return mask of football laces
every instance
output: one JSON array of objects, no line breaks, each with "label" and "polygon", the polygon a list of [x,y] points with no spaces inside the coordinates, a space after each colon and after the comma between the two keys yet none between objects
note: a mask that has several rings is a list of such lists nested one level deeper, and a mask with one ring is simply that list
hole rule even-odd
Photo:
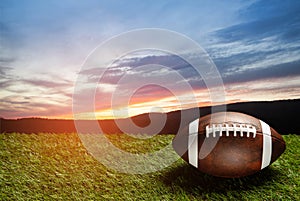
[{"label": "football laces", "polygon": [[215,124],[207,125],[206,128],[206,136],[207,138],[211,136],[213,137],[220,136],[229,136],[231,131],[231,134],[232,132],[234,137],[238,136],[244,137],[244,136],[248,137],[253,136],[254,139],[256,136],[256,128],[252,125],[247,124],[229,123],[224,123],[222,124]]}]

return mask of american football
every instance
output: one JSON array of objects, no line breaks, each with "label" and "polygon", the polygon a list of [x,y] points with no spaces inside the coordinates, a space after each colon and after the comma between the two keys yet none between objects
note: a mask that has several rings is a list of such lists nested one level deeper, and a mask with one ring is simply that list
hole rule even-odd
[{"label": "american football", "polygon": [[173,148],[184,160],[202,172],[218,177],[235,178],[247,176],[255,173],[265,168],[275,161],[285,150],[285,143],[281,135],[266,123],[254,117],[242,113],[232,112],[218,112],[194,120],[181,130],[172,141]]}]

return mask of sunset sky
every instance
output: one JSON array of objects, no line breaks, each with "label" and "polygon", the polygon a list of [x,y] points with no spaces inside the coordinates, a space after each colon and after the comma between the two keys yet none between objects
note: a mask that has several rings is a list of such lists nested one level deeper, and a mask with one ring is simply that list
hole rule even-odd
[{"label": "sunset sky", "polygon": [[[139,66],[154,64],[166,66],[180,73],[191,86],[197,99],[197,105],[204,106],[211,104],[209,92],[200,78],[187,63],[176,55],[158,51],[147,51],[133,52],[114,61],[112,66],[104,75],[101,80],[94,79],[99,72],[98,65],[88,70],[81,69],[90,54],[102,43],[119,34],[136,29],[151,28],[159,28],[174,31],[189,37],[203,47],[215,64],[224,82],[226,103],[253,101],[267,101],[300,98],[300,1],[289,0],[259,1],[170,1],[107,1],[89,0],[85,1],[57,0],[48,1],[32,0],[21,1],[11,0],[0,0],[0,116],[6,118],[36,117],[57,118],[72,118],[72,99],[76,80],[79,75],[86,76],[86,82],[93,85],[99,81],[95,97],[95,113],[97,118],[116,118],[154,111],[165,112],[192,107],[189,93],[178,88],[176,92],[185,100],[179,103],[174,91],[166,89],[175,82],[170,77],[171,69],[140,69]],[[114,116],[110,106],[112,94],[131,90],[143,85],[143,79],[130,79],[120,85],[119,80],[125,75],[139,75],[164,80],[165,86],[149,85],[140,88],[128,98],[119,98],[114,109],[121,111],[128,109],[128,114],[121,112]],[[89,118],[88,112],[81,117]],[[86,96],[83,90],[82,99]]]}]

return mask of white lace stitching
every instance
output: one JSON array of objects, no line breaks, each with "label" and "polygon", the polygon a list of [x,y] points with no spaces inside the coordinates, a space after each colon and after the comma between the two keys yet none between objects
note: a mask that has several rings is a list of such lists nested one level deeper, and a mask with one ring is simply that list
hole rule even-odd
[{"label": "white lace stitching", "polygon": [[213,137],[217,137],[216,136],[218,133],[220,137],[221,136],[224,134],[227,136],[229,136],[229,132],[231,131],[233,132],[233,136],[235,137],[239,134],[242,138],[243,137],[245,133],[247,137],[251,137],[250,136],[251,133],[254,139],[256,136],[256,128],[253,126],[252,125],[231,123],[229,124],[225,123],[227,124],[212,124],[211,126],[207,125],[206,128],[206,135],[207,139],[211,133]]}]

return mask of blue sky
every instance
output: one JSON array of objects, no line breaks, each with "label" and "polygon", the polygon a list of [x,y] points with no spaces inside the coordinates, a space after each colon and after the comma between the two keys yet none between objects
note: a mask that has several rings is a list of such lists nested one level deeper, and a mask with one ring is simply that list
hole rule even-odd
[{"label": "blue sky", "polygon": [[[100,43],[118,34],[135,29],[148,28],[161,28],[178,32],[189,37],[201,45],[208,53],[215,63],[223,79],[225,86],[227,102],[231,102],[292,99],[300,98],[300,1],[294,1],[178,1],[154,1],[150,3],[146,1],[70,1],[47,1],[29,0],[25,1],[1,0],[0,5],[0,96],[1,103],[0,115],[6,118],[13,118],[33,116],[50,117],[71,117],[72,109],[72,95],[76,78],[86,58]],[[156,104],[164,105],[167,111],[178,108],[173,105],[174,101],[169,99],[170,93],[156,87],[140,90],[140,95],[149,99],[140,100],[138,94],[133,102],[137,105],[135,114],[145,112]],[[168,55],[152,57],[144,55],[143,59],[133,59],[131,64],[120,64],[119,68],[129,66],[136,66],[138,60],[142,65],[154,61],[166,65],[180,64],[177,69],[188,78],[193,81],[193,73],[184,62],[172,55]],[[206,105],[210,102],[209,95],[202,83],[192,83],[199,98],[199,105]],[[106,103],[99,103],[98,107],[100,111],[107,109]],[[114,89],[114,82],[99,94],[104,95],[110,87]],[[104,118],[111,116],[106,113],[98,114]],[[129,83],[128,88],[140,83]],[[151,94],[156,94],[156,102]],[[161,103],[162,99],[170,101]]]}]

